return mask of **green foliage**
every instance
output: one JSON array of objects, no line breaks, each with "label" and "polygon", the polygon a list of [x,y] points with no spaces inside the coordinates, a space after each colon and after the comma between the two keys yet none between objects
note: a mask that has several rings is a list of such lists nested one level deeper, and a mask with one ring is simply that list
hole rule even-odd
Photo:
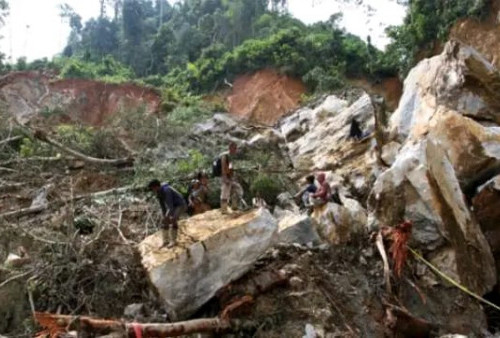
[{"label": "green foliage", "polygon": [[75,58],[67,58],[60,60],[58,65],[61,69],[60,77],[64,78],[76,78],[95,79],[113,83],[120,83],[130,81],[133,77],[133,73],[131,69],[120,63],[111,56],[107,55],[99,63],[90,62]]},{"label": "green foliage", "polygon": [[[389,29],[389,35],[394,39],[385,52],[377,50],[368,38],[367,43],[337,27],[340,15],[333,15],[329,20],[308,26],[280,10],[287,1],[275,0],[184,0],[171,5],[165,0],[129,0],[114,2],[114,15],[106,16],[103,10],[100,17],[82,24],[81,17],[68,6],[61,6],[61,17],[67,20],[72,30],[64,55],[73,57],[63,62],[61,74],[66,77],[101,79],[113,82],[120,82],[140,77],[144,83],[169,89],[162,109],[175,115],[196,116],[196,112],[186,110],[173,112],[187,93],[206,93],[221,88],[226,80],[231,81],[237,75],[266,68],[274,68],[284,73],[303,79],[310,91],[325,92],[344,87],[346,78],[369,77],[376,78],[406,73],[415,63],[418,51],[432,48],[434,40],[446,38],[450,27],[460,18],[484,14],[487,0],[434,1],[410,0],[408,15],[403,25]],[[31,67],[20,62],[18,68]],[[45,63],[39,62],[36,67],[41,67]]]},{"label": "green foliage", "polygon": [[23,138],[19,149],[19,153],[21,157],[42,156],[50,156],[52,151],[51,147],[43,143],[33,141],[29,138]]},{"label": "green foliage", "polygon": [[403,25],[389,28],[387,33],[394,41],[389,45],[381,63],[388,65],[392,65],[398,68],[402,74],[406,74],[416,62],[417,53],[432,50],[434,42],[438,40],[445,40],[448,36],[449,31],[452,25],[458,20],[465,17],[480,17],[486,13],[488,1],[484,0],[460,0],[454,1],[440,0],[434,1],[418,0],[409,1],[411,2]]},{"label": "green foliage", "polygon": [[93,129],[89,127],[80,126],[76,125],[63,124],[56,126],[56,131],[59,141],[64,144],[73,149],[79,150],[84,153],[89,153],[92,146],[93,138]]},{"label": "green foliage", "polygon": [[206,156],[196,149],[191,149],[188,153],[188,158],[179,160],[175,165],[173,172],[176,177],[185,177],[194,173],[204,170],[209,167],[211,159]]},{"label": "green foliage", "polygon": [[266,175],[259,175],[251,184],[250,189],[251,195],[262,198],[266,201],[267,204],[272,206],[276,204],[277,200],[277,196],[283,191],[283,187],[276,178]]},{"label": "green foliage", "polygon": [[206,105],[200,103],[188,106],[178,106],[173,109],[168,115],[168,119],[171,124],[176,125],[192,125],[193,123],[200,122],[208,118],[213,114]]}]

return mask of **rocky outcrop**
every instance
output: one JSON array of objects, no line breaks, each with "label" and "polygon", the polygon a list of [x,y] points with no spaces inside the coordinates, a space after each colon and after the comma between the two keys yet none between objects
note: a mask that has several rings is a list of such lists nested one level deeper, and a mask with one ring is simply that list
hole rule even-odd
[{"label": "rocky outcrop", "polygon": [[277,222],[266,209],[259,209],[239,216],[221,215],[219,211],[211,211],[188,219],[180,224],[180,234],[178,246],[171,249],[161,248],[162,242],[161,232],[145,239],[139,246],[143,264],[147,271],[151,281],[158,291],[165,305],[167,312],[172,320],[177,320],[187,318],[213,297],[218,290],[243,275],[252,267],[254,263],[270,246],[274,241],[277,230]]},{"label": "rocky outcrop", "polygon": [[244,75],[237,78],[234,83],[232,93],[228,98],[229,109],[230,113],[246,120],[267,125],[274,125],[281,118],[290,111],[298,107],[301,97],[306,91],[305,87],[301,81],[278,73],[271,70],[262,70],[250,75]]},{"label": "rocky outcrop", "polygon": [[499,24],[500,4],[499,0],[486,1],[485,15],[481,19],[473,18],[465,18],[455,23],[450,32],[449,37],[451,39],[459,40],[465,44],[470,46],[477,50],[495,66],[500,69],[500,28]]},{"label": "rocky outcrop", "polygon": [[496,122],[497,93],[491,90],[497,82],[498,75],[494,67],[472,49],[454,42],[449,42],[442,55],[423,61],[411,71],[405,82],[405,90],[398,109],[391,118],[391,136],[403,145],[390,169],[379,176],[369,197],[370,225],[395,225],[405,219],[413,221],[413,244],[427,253],[429,260],[442,270],[470,289],[479,294],[486,294],[496,283],[495,263],[490,248],[478,223],[467,206],[467,197],[463,193],[472,182],[478,182],[477,178],[496,164],[500,154],[500,135],[496,129],[483,121]]},{"label": "rocky outcrop", "polygon": [[0,99],[6,103],[9,114],[21,120],[26,121],[40,113],[57,117],[61,121],[73,121],[82,122],[92,125],[100,125],[105,123],[106,119],[123,110],[130,110],[144,108],[144,112],[151,113],[158,112],[161,102],[161,95],[155,90],[133,84],[111,84],[98,81],[79,79],[59,79],[53,75],[36,72],[12,72],[0,78]]},{"label": "rocky outcrop", "polygon": [[[286,141],[287,150],[294,167],[302,171],[334,171],[335,175],[329,175],[329,182],[334,186],[340,184],[345,187],[349,187],[349,193],[363,200],[369,194],[370,186],[378,172],[372,135],[374,130],[374,108],[368,95],[364,94],[351,105],[346,101],[333,96],[329,96],[315,108],[303,108],[281,121],[279,127]],[[365,136],[363,140],[355,141],[348,138],[350,129],[350,125],[353,118],[358,121]]]}]

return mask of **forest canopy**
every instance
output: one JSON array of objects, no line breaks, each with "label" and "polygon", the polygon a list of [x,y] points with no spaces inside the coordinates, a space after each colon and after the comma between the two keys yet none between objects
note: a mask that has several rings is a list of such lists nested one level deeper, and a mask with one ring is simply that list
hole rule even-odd
[{"label": "forest canopy", "polygon": [[[97,17],[86,21],[67,4],[60,5],[60,15],[72,29],[66,46],[60,56],[50,61],[45,59],[29,63],[20,58],[15,66],[16,70],[51,68],[59,70],[62,77],[100,79],[113,82],[136,80],[159,87],[167,87],[178,92],[202,93],[216,90],[234,79],[237,75],[265,68],[271,68],[302,79],[311,92],[324,92],[344,86],[346,78],[366,77],[375,80],[386,76],[405,75],[416,62],[417,52],[432,48],[434,41],[446,39],[451,26],[460,18],[485,15],[487,0],[430,1],[426,0],[412,0],[407,2],[408,12],[403,25],[389,28],[388,35],[393,39],[385,51],[380,51],[371,44],[369,36],[364,40],[347,32],[339,27],[340,13],[333,15],[327,21],[306,25],[287,13],[287,0],[183,0],[172,5],[166,0],[99,0],[101,10]],[[7,1],[0,1],[0,9],[6,10]]]}]

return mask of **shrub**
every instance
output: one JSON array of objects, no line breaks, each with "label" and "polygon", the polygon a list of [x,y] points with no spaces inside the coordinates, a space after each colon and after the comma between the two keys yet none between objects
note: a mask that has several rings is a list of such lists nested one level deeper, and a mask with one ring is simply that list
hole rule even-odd
[{"label": "shrub", "polygon": [[262,198],[266,201],[267,204],[272,206],[276,204],[277,200],[277,196],[281,193],[282,189],[281,185],[277,179],[266,175],[259,175],[251,184],[250,189],[251,195]]}]

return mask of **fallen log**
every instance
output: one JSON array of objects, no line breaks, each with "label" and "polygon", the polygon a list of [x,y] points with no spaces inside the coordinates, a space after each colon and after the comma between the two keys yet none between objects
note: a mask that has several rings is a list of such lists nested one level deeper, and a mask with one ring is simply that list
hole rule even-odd
[{"label": "fallen log", "polygon": [[48,136],[47,133],[39,129],[34,130],[16,121],[16,122],[22,129],[26,136],[39,140],[52,146],[71,156],[72,156],[88,163],[100,165],[125,166],[129,166],[134,164],[134,158],[132,157],[117,159],[104,159],[88,156],[77,151],[73,149],[67,147],[53,139]]},{"label": "fallen log", "polygon": [[132,338],[139,337],[174,337],[197,333],[216,332],[232,328],[233,326],[230,320],[217,318],[198,319],[181,322],[164,324],[154,323],[146,323],[142,324],[136,323],[127,323],[117,320],[107,320],[76,316],[61,315],[35,312],[35,320],[45,329],[47,329],[51,338],[55,338],[70,331],[76,330],[79,333],[88,333],[93,335],[105,335],[113,333],[119,333],[123,337],[128,337]]},{"label": "fallen log", "polygon": [[4,183],[0,184],[0,192],[6,192],[19,189],[20,188],[28,184],[26,182],[22,182],[20,183]]},{"label": "fallen log", "polygon": [[46,205],[39,206],[26,208],[8,212],[0,214],[0,219],[5,217],[5,219],[25,216],[41,212],[51,208],[55,208],[72,202],[81,200],[85,199],[100,198],[112,195],[118,195],[134,191],[139,191],[145,188],[138,186],[126,186],[124,187],[116,188],[108,190],[92,193],[74,196],[70,198],[59,200],[53,201]]},{"label": "fallen log", "polygon": [[32,214],[39,213],[49,208],[48,207],[47,205],[42,205],[40,206],[25,208],[4,213],[0,214],[0,218],[9,218],[20,217]]},{"label": "fallen log", "polygon": [[0,146],[13,142],[15,142],[20,140],[24,137],[20,136],[15,136],[13,137],[12,137],[5,139],[1,141],[0,142]]},{"label": "fallen log", "polygon": [[19,157],[9,160],[0,163],[0,166],[8,166],[13,164],[17,164],[27,162],[56,162],[64,160],[71,160],[71,158],[57,156],[51,157],[45,157],[34,156],[30,157]]}]

